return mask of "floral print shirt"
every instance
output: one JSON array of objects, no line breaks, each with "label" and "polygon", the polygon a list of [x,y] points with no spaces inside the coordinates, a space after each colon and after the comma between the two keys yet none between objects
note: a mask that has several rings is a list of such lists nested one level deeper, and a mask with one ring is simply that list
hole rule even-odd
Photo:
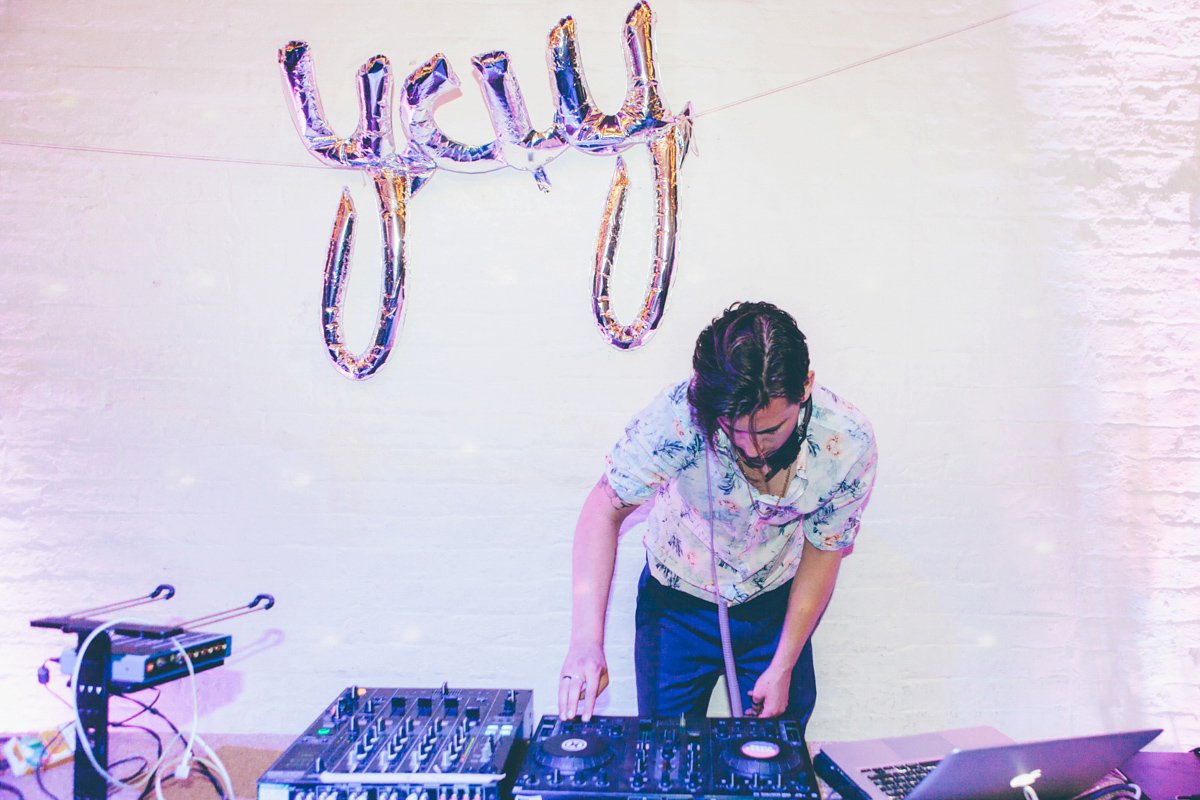
[{"label": "floral print shirt", "polygon": [[[825,388],[814,384],[812,414],[793,477],[782,498],[759,492],[743,475],[728,436],[719,430],[714,449],[706,447],[702,431],[693,421],[685,381],[668,388],[632,420],[606,460],[608,483],[626,503],[641,504],[654,499],[644,538],[650,570],[662,584],[713,602],[714,598],[710,541],[715,538],[718,580],[722,594],[733,605],[785,584],[796,572],[805,539],[822,550],[843,549],[853,542],[875,478],[876,448],[872,427],[861,412]],[[714,519],[710,535],[709,508]]]}]

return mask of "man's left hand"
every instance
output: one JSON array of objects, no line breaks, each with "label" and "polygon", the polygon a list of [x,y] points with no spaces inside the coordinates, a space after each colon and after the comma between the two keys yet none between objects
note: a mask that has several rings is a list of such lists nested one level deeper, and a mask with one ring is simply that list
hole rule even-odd
[{"label": "man's left hand", "polygon": [[785,670],[777,669],[772,663],[760,676],[750,694],[751,698],[754,702],[754,708],[745,711],[746,716],[775,717],[783,713],[787,709],[790,689],[791,670]]}]

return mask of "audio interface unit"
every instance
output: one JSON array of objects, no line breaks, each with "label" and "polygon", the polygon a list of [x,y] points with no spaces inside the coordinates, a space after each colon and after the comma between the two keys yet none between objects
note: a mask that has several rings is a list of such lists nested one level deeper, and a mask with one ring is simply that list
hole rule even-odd
[{"label": "audio interface unit", "polygon": [[[232,639],[231,635],[200,632],[182,632],[170,638],[147,638],[117,634],[111,637],[111,691],[118,693],[129,693],[171,681],[189,674],[187,666],[175,643],[185,650],[192,664],[192,671],[197,673],[222,665],[231,653]],[[61,653],[60,668],[67,676],[72,673],[77,655],[75,647],[68,647]]]}]

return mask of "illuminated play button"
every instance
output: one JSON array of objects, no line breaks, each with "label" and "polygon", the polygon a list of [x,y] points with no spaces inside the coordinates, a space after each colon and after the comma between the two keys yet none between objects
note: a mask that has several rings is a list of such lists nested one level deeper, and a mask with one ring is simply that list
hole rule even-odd
[{"label": "illuminated play button", "polygon": [[767,759],[776,757],[780,752],[780,747],[776,744],[771,742],[758,740],[752,740],[744,743],[741,747],[741,753],[748,757],[756,759]]},{"label": "illuminated play button", "polygon": [[561,749],[566,752],[580,752],[588,748],[588,743],[585,739],[577,738],[570,738],[562,741],[560,745]]}]

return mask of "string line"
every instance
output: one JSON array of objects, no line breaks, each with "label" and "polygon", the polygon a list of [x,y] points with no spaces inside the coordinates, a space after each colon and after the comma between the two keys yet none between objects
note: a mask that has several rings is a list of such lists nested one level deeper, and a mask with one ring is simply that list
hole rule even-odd
[{"label": "string line", "polygon": [[692,117],[697,118],[722,111],[794,88],[923,46],[1017,15],[1052,1],[1050,0],[1038,0],[1036,2],[966,26],[955,30],[934,36],[930,38],[870,57],[808,77],[732,102],[696,113]]},{"label": "string line", "polygon": [[[694,119],[723,111],[875,62],[1015,16],[1052,1],[1048,0],[1037,1],[978,22],[817,74],[731,102],[695,113]],[[354,169],[328,165],[304,164],[255,159],[240,159],[190,154],[176,154],[147,151],[0,140],[0,145],[117,155],[261,166],[316,169]]]},{"label": "string line", "polygon": [[[188,154],[177,154],[135,150],[42,143],[0,140],[0,145],[95,153],[114,155],[122,155],[235,164],[317,169],[325,170],[330,169],[331,165],[306,164],[250,159],[244,159]],[[334,166],[337,169],[353,169]]]}]

